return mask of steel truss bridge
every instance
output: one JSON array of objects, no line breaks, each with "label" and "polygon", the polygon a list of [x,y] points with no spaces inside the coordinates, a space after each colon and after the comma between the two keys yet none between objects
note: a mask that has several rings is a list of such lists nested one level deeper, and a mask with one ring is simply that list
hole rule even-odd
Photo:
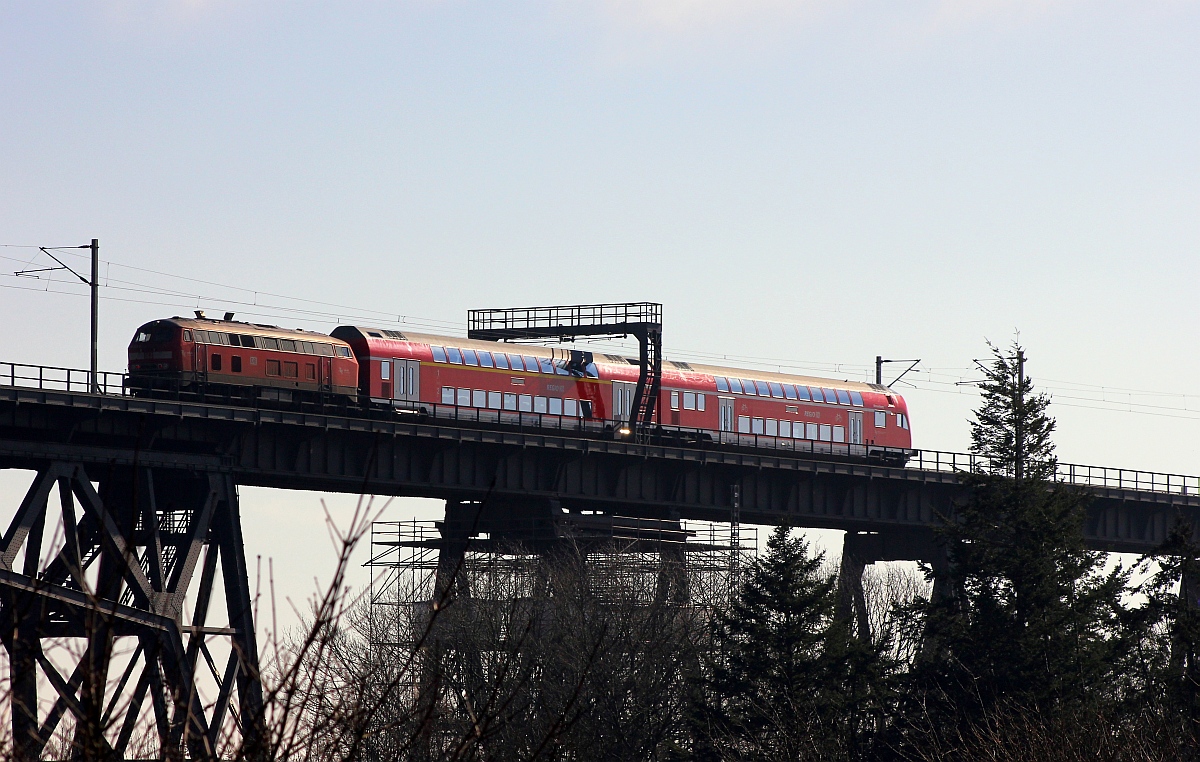
[{"label": "steel truss bridge", "polygon": [[[548,429],[537,420],[481,420],[478,411],[440,411],[434,416],[337,414],[127,397],[118,374],[104,375],[93,392],[87,372],[0,364],[0,468],[30,470],[36,475],[0,541],[0,638],[10,658],[12,742],[17,759],[38,759],[66,713],[75,718],[75,743],[97,756],[124,757],[141,717],[150,714],[162,752],[212,759],[225,728],[233,726],[252,752],[263,704],[237,486],[437,498],[448,501],[443,533],[458,542],[477,532],[501,535],[507,527],[553,535],[564,521],[618,516],[667,521],[703,519],[846,530],[842,567],[845,606],[852,617],[863,602],[859,578],[865,565],[876,561],[941,559],[934,529],[962,495],[959,475],[974,464],[968,455],[924,450],[904,467],[857,457],[745,447],[743,442],[664,445],[605,439],[593,431]],[[1089,546],[1103,551],[1154,552],[1178,520],[1200,520],[1200,481],[1197,477],[1062,464],[1059,477],[1093,495],[1084,530]],[[47,640],[79,638],[73,665],[47,652]],[[219,688],[216,701],[202,702],[196,688],[201,673]],[[118,653],[113,644],[119,637],[133,649]],[[39,687],[54,691],[39,705]]]}]

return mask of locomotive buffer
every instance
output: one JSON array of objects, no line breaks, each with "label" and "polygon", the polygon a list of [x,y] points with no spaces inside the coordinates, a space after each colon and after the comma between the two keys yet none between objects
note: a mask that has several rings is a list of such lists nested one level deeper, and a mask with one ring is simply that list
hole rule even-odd
[{"label": "locomotive buffer", "polygon": [[[628,418],[628,431],[622,433],[641,440],[648,437],[661,384],[662,348],[662,305],[658,303],[639,302],[631,303],[469,310],[468,315],[468,338],[476,340],[501,341],[529,341],[553,339],[567,343],[581,337],[599,338],[636,337],[639,343],[639,374]],[[591,361],[583,353],[572,351],[572,365],[582,366]]]}]

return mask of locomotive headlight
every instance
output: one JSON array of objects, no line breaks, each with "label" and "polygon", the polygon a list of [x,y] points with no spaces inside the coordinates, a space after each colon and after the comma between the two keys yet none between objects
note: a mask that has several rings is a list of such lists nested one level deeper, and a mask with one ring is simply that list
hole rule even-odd
[{"label": "locomotive headlight", "polygon": [[618,434],[623,437],[628,437],[631,433],[631,429],[626,425],[621,425],[617,430]]}]

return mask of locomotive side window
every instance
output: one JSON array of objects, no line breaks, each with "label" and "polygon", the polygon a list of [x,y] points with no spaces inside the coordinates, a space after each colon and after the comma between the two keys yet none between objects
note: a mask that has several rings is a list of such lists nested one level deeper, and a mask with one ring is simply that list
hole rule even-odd
[{"label": "locomotive side window", "polygon": [[305,376],[307,380],[316,381],[316,365],[312,363],[307,363],[305,367]]},{"label": "locomotive side window", "polygon": [[280,348],[279,339],[272,337],[259,337],[259,341],[261,342],[261,348],[269,350],[277,350]]},{"label": "locomotive side window", "polygon": [[447,354],[450,363],[462,365],[462,355],[458,348],[447,347]]},{"label": "locomotive side window", "polygon": [[220,371],[222,368],[222,355],[215,353],[210,355],[210,366],[212,370],[216,371]]},{"label": "locomotive side window", "polygon": [[726,378],[722,377],[715,377],[716,387],[719,392],[729,392],[730,390],[728,382]]},{"label": "locomotive side window", "polygon": [[350,358],[351,354],[350,348],[345,346],[337,346],[337,352],[338,356]]},{"label": "locomotive side window", "polygon": [[380,362],[380,378],[383,380],[390,380],[390,373],[391,363],[385,360]]},{"label": "locomotive side window", "polygon": [[192,341],[192,332],[189,330],[183,330],[183,339],[186,343]]},{"label": "locomotive side window", "polygon": [[876,411],[874,415],[874,422],[875,428],[879,429],[886,428],[887,422],[887,413],[884,411]]},{"label": "locomotive side window", "polygon": [[269,376],[280,376],[280,361],[268,359],[266,362],[266,374]]},{"label": "locomotive side window", "polygon": [[284,339],[279,339],[279,348],[281,351],[296,352],[296,345],[294,340]]},{"label": "locomotive side window", "polygon": [[283,376],[286,378],[298,378],[298,364],[295,362],[283,362]]},{"label": "locomotive side window", "polygon": [[332,345],[320,343],[316,345],[317,354],[320,356],[330,357],[334,354]]},{"label": "locomotive side window", "polygon": [[447,358],[444,347],[431,345],[431,349],[434,361],[441,363],[447,363]]},{"label": "locomotive side window", "polygon": [[242,360],[241,356],[237,355],[233,355],[231,358],[231,371],[237,373],[242,372]]}]

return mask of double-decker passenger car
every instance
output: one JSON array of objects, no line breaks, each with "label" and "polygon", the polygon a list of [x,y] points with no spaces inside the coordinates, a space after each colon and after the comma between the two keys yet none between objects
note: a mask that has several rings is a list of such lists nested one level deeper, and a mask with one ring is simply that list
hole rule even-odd
[{"label": "double-decker passenger car", "polygon": [[140,394],[160,390],[245,400],[262,399],[284,402],[346,400],[357,399],[358,364],[348,344],[325,334],[228,320],[207,319],[199,315],[194,319],[177,317],[151,322],[139,328],[129,348],[129,387]]},{"label": "double-decker passenger car", "polygon": [[[238,400],[356,404],[364,409],[390,410],[479,422],[570,429],[619,435],[629,418],[639,371],[637,361],[622,356],[422,334],[359,326],[339,326],[330,335],[199,317],[155,321],[140,328],[129,350],[130,385],[138,394],[166,390]],[[912,446],[906,401],[887,387],[857,382],[666,361],[655,416],[655,432],[678,441],[719,441],[747,446],[856,455],[905,453]]]}]

